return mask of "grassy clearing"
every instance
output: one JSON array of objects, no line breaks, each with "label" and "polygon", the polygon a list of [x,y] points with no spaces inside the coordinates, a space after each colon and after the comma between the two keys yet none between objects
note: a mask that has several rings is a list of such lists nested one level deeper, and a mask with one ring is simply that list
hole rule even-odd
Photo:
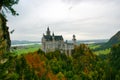
[{"label": "grassy clearing", "polygon": [[11,51],[17,55],[26,54],[28,53],[38,51],[36,50],[40,49],[41,45],[36,44],[34,45],[24,46],[23,48],[19,48],[15,50]]},{"label": "grassy clearing", "polygon": [[102,45],[96,44],[89,44],[88,46],[91,50],[95,50],[95,49],[100,47]]},{"label": "grassy clearing", "polygon": [[111,53],[110,52],[110,48],[104,49],[105,50],[100,50],[94,51],[96,49],[101,47],[101,45],[99,44],[90,44],[88,45],[91,50],[93,50],[94,53],[94,54],[99,55],[103,54],[103,55]]},{"label": "grassy clearing", "polygon": [[110,49],[107,49],[103,50],[99,50],[94,52],[94,54],[99,55],[103,54],[104,55],[109,54],[110,53]]}]

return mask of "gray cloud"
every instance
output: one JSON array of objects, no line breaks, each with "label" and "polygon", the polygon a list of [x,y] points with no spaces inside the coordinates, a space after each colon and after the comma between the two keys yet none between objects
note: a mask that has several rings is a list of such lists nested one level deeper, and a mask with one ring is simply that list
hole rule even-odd
[{"label": "gray cloud", "polygon": [[[30,0],[20,0],[20,2],[19,4],[15,6],[16,10],[18,11],[20,15],[17,17],[15,17],[8,15],[8,25],[10,28],[10,30],[15,29],[15,31],[11,36],[12,39],[25,40],[41,40],[42,34],[45,33],[47,27],[50,26],[51,32],[55,31],[55,34],[61,34],[63,35],[65,39],[71,39],[73,34],[76,34],[78,39],[95,39],[99,38],[100,39],[105,38],[109,38],[119,30],[120,30],[120,6],[120,0],[34,0],[36,1]],[[28,3],[29,1],[29,5]]]},{"label": "gray cloud", "polygon": [[70,4],[68,3],[72,4],[70,3],[75,4],[82,2],[106,2],[104,3],[108,2],[106,3],[111,2],[115,2],[116,3],[120,2],[120,0],[61,0],[64,2]]}]

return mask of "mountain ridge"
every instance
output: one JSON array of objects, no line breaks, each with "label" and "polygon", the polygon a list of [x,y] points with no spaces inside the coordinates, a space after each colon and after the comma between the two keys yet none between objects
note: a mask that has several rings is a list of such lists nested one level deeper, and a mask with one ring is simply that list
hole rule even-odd
[{"label": "mountain ridge", "polygon": [[120,31],[119,31],[114,35],[113,35],[105,45],[109,47],[113,47],[111,46],[119,43],[120,43]]}]

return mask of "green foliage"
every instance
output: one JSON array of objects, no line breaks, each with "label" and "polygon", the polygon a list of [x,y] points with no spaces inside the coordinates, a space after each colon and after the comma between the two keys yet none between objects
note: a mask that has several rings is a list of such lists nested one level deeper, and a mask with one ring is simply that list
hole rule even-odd
[{"label": "green foliage", "polygon": [[110,48],[106,48],[102,49],[103,45],[102,47],[103,44],[89,44],[88,47],[92,50],[95,55],[106,55],[110,53]]},{"label": "green foliage", "polygon": [[68,79],[72,78],[74,74],[73,73],[72,71],[67,71],[65,74],[65,75]]},{"label": "green foliage", "polygon": [[90,44],[88,45],[91,50],[95,50],[95,49],[100,47],[102,45],[98,44]]},{"label": "green foliage", "polygon": [[53,61],[52,59],[50,63],[51,67],[51,68],[54,74],[56,74],[60,71],[61,67],[60,63],[55,59],[53,59]]},{"label": "green foliage", "polygon": [[110,56],[110,62],[112,69],[112,75],[113,73],[112,78],[116,78],[114,79],[119,80],[120,79],[119,75],[120,77],[120,44],[116,44],[118,45],[114,45],[111,49],[111,52],[109,56]]},{"label": "green foliage", "polygon": [[19,78],[19,74],[12,72],[14,73],[8,74],[8,75],[6,79],[13,80],[18,80]]},{"label": "green foliage", "polygon": [[62,79],[64,76],[65,75],[61,72],[60,71],[57,75],[58,79],[61,80],[62,80]]},{"label": "green foliage", "polygon": [[111,50],[110,56],[111,62],[114,67],[116,67],[116,69],[119,69],[120,67],[120,44],[116,45],[114,45]]},{"label": "green foliage", "polygon": [[[24,58],[24,54],[22,55],[18,55],[16,56],[12,54],[12,55],[7,54],[2,57],[7,59],[5,61],[3,64],[0,64],[0,71],[2,74],[0,75],[0,79],[17,80],[25,79],[26,80],[119,80],[120,78],[120,64],[119,66],[120,58],[120,45],[116,45],[112,47],[111,52],[109,55],[105,55],[101,54],[102,55],[96,55],[91,51],[87,45],[83,44],[80,45],[75,47],[71,56],[68,56],[63,53],[59,52],[61,51],[57,51],[46,53],[45,53],[41,50],[40,49],[34,53],[26,54],[26,58]],[[29,60],[26,62],[27,58]],[[28,63],[30,64],[32,65],[28,65]]]},{"label": "green foliage", "polygon": [[18,15],[18,13],[13,9],[13,5],[18,4],[19,0],[1,0],[0,3],[0,11],[2,7],[3,9],[2,11],[4,15],[4,10],[6,10],[6,12],[11,13],[13,14],[11,15]]},{"label": "green foliage", "polygon": [[3,57],[5,58],[1,59],[6,61],[4,63],[0,63],[0,80],[22,80],[20,79],[25,80],[31,80],[37,78],[37,77],[34,72],[34,71],[31,70],[28,64],[27,64],[25,59],[24,56],[20,55],[22,56],[18,56],[8,55],[8,57]]},{"label": "green foliage", "polygon": [[94,50],[94,54],[99,55],[106,55],[110,53],[110,48],[108,49],[101,50],[95,51]]}]

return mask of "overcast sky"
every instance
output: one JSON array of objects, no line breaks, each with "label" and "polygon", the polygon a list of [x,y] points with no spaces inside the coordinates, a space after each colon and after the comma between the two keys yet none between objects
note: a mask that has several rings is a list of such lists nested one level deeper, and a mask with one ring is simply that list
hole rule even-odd
[{"label": "overcast sky", "polygon": [[8,21],[8,25],[10,28],[10,30],[15,29],[15,31],[12,35],[11,33],[11,39],[14,40],[28,40],[33,41],[35,40],[40,41],[44,32],[46,32],[46,28],[49,26],[51,33],[53,32],[57,35],[63,35],[65,41],[66,39],[70,40],[72,39],[72,35],[75,34],[78,41],[79,40],[99,39],[108,39],[112,36],[118,31],[120,30],[120,0],[20,0],[18,5],[14,6],[15,10],[19,13],[19,16],[15,17],[10,15],[7,16]]}]

